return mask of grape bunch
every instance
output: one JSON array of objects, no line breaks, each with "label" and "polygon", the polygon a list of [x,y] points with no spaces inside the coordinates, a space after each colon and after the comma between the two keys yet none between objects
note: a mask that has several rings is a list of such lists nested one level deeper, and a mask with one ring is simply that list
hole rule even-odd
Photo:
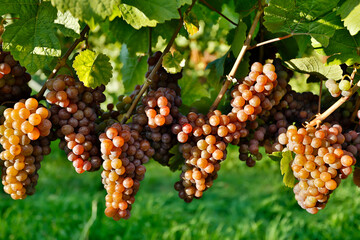
[{"label": "grape bunch", "polygon": [[50,153],[50,139],[47,137],[50,135],[52,125],[48,118],[50,117],[50,112],[39,104],[35,98],[30,98],[16,103],[13,108],[7,108],[4,112],[5,121],[0,127],[0,140],[3,150],[0,154],[4,166],[2,174],[2,182],[6,193],[10,194],[13,199],[24,199],[28,195],[32,195],[35,191],[34,187],[37,184],[38,176],[37,172],[40,168],[40,163],[43,159],[43,156]]},{"label": "grape bunch", "polygon": [[257,125],[256,127],[257,123],[256,121],[250,123],[249,126],[254,125],[255,125],[256,130],[251,135],[250,140],[247,138],[241,138],[239,144],[238,142],[239,150],[239,160],[244,161],[248,167],[254,167],[256,163],[256,160],[260,160],[262,159],[262,155],[259,151],[260,146],[264,146],[267,142],[264,142],[267,129],[264,127],[259,127],[258,129]]},{"label": "grape bunch", "polygon": [[[182,73],[173,74],[167,73],[163,67],[160,67],[156,72],[151,80],[150,89],[147,94],[142,100],[140,105],[136,107],[136,112],[133,117],[133,124],[136,129],[143,133],[143,137],[147,139],[151,144],[155,151],[154,159],[161,164],[167,166],[169,165],[169,161],[173,154],[169,152],[172,147],[177,144],[176,135],[172,133],[172,125],[177,123],[179,118],[180,118],[179,109],[182,103],[180,95],[181,90],[178,84],[178,80],[182,78]],[[148,71],[145,76],[148,77],[154,68],[161,56],[161,52],[157,52],[148,58]]]},{"label": "grape bunch", "polygon": [[341,95],[346,97],[351,95],[351,82],[348,80],[344,79],[340,80],[340,82],[339,83],[332,79],[328,79],[325,83],[326,88],[328,89],[332,97],[338,97]]},{"label": "grape bunch", "polygon": [[100,112],[100,103],[105,100],[105,96],[102,92],[105,90],[104,86],[97,87],[96,89],[92,89],[83,85],[83,83],[75,81],[73,77],[64,75],[60,75],[55,78],[48,81],[47,86],[49,91],[46,96],[46,100],[52,105],[50,110],[52,114],[51,121],[53,122],[57,135],[61,140],[59,145],[67,154],[68,160],[72,162],[77,173],[82,173],[85,171],[94,171],[99,169],[102,163],[100,155],[99,142],[97,135],[95,131],[96,126],[95,122]]},{"label": "grape bunch", "polygon": [[206,121],[205,116],[202,114],[198,114],[194,112],[189,112],[187,116],[186,117],[181,115],[178,120],[178,123],[174,123],[172,126],[172,133],[176,135],[177,135],[177,139],[179,143],[185,143],[187,142],[189,138],[196,137],[200,137],[203,135],[204,131],[208,133],[211,129],[211,126],[207,124],[208,125],[205,125]]},{"label": "grape bunch", "polygon": [[251,71],[241,84],[236,85],[234,89],[231,93],[232,97],[231,103],[232,109],[232,113],[236,114],[239,122],[254,121],[260,113],[264,110],[270,110],[273,106],[276,103],[271,101],[267,97],[272,93],[273,88],[277,86],[277,76],[274,65],[270,64],[265,64],[264,66],[258,62],[254,62],[251,67]]},{"label": "grape bunch", "polygon": [[295,156],[291,166],[294,175],[299,181],[294,188],[295,197],[301,207],[305,209],[310,213],[315,214],[320,209],[324,208],[331,194],[338,186],[342,179],[346,178],[352,171],[352,167],[357,161],[350,152],[343,150],[341,145],[346,140],[342,132],[342,128],[339,124],[332,125],[324,123],[317,130],[313,127],[302,128],[298,128],[294,126],[289,126],[286,132],[279,135],[278,138],[279,143],[286,146],[290,151],[295,152]]},{"label": "grape bunch", "polygon": [[175,91],[169,88],[159,88],[155,91],[149,91],[147,95],[142,100],[142,102],[145,107],[145,113],[148,118],[148,124],[147,124],[150,128],[154,128],[159,127],[165,125],[171,125],[175,117],[175,119],[179,116],[179,111],[178,107],[180,107],[182,103],[181,98],[177,96]]},{"label": "grape bunch", "polygon": [[220,111],[216,110],[208,115],[208,120],[206,121],[200,116],[201,121],[195,121],[199,130],[202,134],[198,137],[193,136],[188,142],[182,145],[180,149],[185,159],[185,163],[180,176],[180,181],[176,182],[174,187],[179,193],[179,197],[186,202],[191,202],[195,198],[202,198],[203,192],[212,186],[213,182],[217,177],[217,173],[220,168],[220,162],[226,159],[226,150],[227,144],[224,140],[224,138],[219,136],[218,134],[226,136],[225,132],[229,132],[229,130],[224,130],[220,127],[230,123],[229,119],[226,115],[222,115]]},{"label": "grape bunch", "polygon": [[343,144],[342,143],[342,148],[347,150],[347,151],[351,153],[357,158],[360,156],[360,137],[359,133],[353,130],[350,131],[344,134],[345,140]]},{"label": "grape bunch", "polygon": [[145,137],[151,144],[155,151],[154,159],[163,165],[168,165],[169,160],[173,155],[169,151],[177,142],[176,137],[171,130],[172,124],[176,123],[179,116],[179,108],[181,104],[181,98],[177,96],[174,90],[167,88],[160,88],[155,91],[150,90],[146,96],[142,99],[142,103],[137,107],[136,112],[133,118],[133,122],[139,131],[143,132]]},{"label": "grape bunch", "polygon": [[[276,108],[287,108],[288,104],[284,104],[283,96],[287,94],[289,87],[288,82],[292,73],[286,70],[277,59],[274,59],[274,64],[276,67],[277,84],[269,94],[264,99],[264,95],[255,93],[258,97],[262,99],[261,112],[257,116],[262,120],[258,121],[248,121],[244,127],[240,132],[242,133],[240,138],[234,139],[231,143],[239,146],[239,160],[246,162],[247,166],[252,167],[256,165],[256,160],[262,160],[262,155],[259,151],[260,146],[264,146],[266,153],[272,153],[272,146],[276,139],[278,132],[282,127],[285,131],[288,124],[285,118]],[[243,96],[240,99],[239,84],[232,92],[232,96],[243,101]],[[251,73],[248,77],[251,76],[259,63],[254,63]],[[227,115],[234,114],[237,111],[233,107],[233,112],[232,112]],[[247,91],[243,91],[245,98],[248,93]],[[232,107],[236,105],[233,100]],[[257,105],[252,102],[253,106]],[[252,117],[253,120],[256,117]]]},{"label": "grape bunch", "polygon": [[106,216],[111,217],[115,220],[125,219],[129,219],[132,205],[135,201],[135,196],[139,189],[141,180],[143,180],[146,169],[143,164],[147,163],[154,153],[148,141],[142,138],[138,131],[133,129],[129,126],[116,123],[106,129],[105,133],[100,134],[99,138],[101,142],[101,151],[104,162],[103,163],[102,181],[107,192],[105,199],[106,201],[106,207],[105,212]]},{"label": "grape bunch", "polygon": [[20,65],[18,61],[14,60],[13,56],[8,52],[3,51],[0,43],[0,101],[1,103],[9,101],[17,101],[23,98],[29,97],[31,93],[31,89],[28,85],[28,83],[31,79],[31,74],[26,73],[26,69]]}]

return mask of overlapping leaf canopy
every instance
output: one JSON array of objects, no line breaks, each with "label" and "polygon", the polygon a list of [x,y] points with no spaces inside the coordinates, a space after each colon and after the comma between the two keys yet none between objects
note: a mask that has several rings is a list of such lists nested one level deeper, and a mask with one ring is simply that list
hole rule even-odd
[{"label": "overlapping leaf canopy", "polygon": [[[206,0],[210,5],[228,15],[237,26],[232,25],[198,1],[190,13],[185,10],[194,1],[190,0],[56,0],[47,1],[33,0],[0,0],[0,15],[14,17],[6,25],[6,30],[2,36],[4,49],[11,51],[14,57],[32,73],[46,68],[50,70],[64,51],[59,36],[78,38],[82,26],[89,25],[91,30],[105,35],[107,43],[117,43],[122,44],[119,58],[122,63],[122,78],[126,92],[130,91],[135,83],[143,83],[141,77],[147,71],[144,56],[149,48],[149,28],[151,28],[153,47],[160,40],[168,40],[178,23],[181,13],[185,21],[184,28],[180,33],[188,39],[192,36],[197,37],[196,33],[204,30],[200,28],[201,22],[205,22],[209,28],[217,24],[219,34],[227,34],[226,43],[230,48],[227,54],[208,65],[210,74],[207,81],[218,81],[220,77],[227,74],[230,64],[239,52],[258,7],[258,0]],[[263,39],[283,36],[287,34],[294,34],[290,47],[276,43],[278,47],[283,47],[279,51],[280,56],[298,66],[313,65],[303,54],[310,49],[315,48],[318,53],[328,56],[327,63],[336,65],[344,63],[351,65],[360,62],[360,0],[269,0],[264,10],[264,16],[262,35]],[[112,77],[112,70],[109,63],[103,62],[111,60],[98,51],[95,57],[85,57],[86,53],[80,53],[83,57],[81,63],[90,66],[99,62],[103,66],[101,79],[92,80],[84,77],[84,70],[80,70],[79,64],[74,64],[76,71],[81,74],[80,79],[89,85],[94,86],[107,83]],[[247,54],[240,65],[237,77],[244,77],[249,66],[249,54]],[[169,58],[165,63],[171,71],[178,72],[181,68],[177,60]],[[310,70],[319,76],[323,74],[324,65]],[[260,41],[258,25],[251,44]],[[204,97],[209,99],[209,94],[199,95],[198,101]],[[216,86],[218,83],[209,83],[209,86]]]}]

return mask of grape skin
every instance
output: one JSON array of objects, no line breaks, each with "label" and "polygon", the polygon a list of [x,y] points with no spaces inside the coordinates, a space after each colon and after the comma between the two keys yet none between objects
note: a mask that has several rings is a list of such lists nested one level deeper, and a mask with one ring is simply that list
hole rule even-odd
[{"label": "grape skin", "polygon": [[[7,108],[4,112],[5,119],[4,124],[0,126],[0,142],[4,150],[0,153],[0,157],[4,162],[4,166],[2,170],[2,183],[4,187],[4,191],[14,199],[24,199],[29,195],[34,194],[38,178],[37,172],[40,168],[40,163],[43,159],[44,155],[48,155],[51,151],[50,146],[51,122],[47,119],[50,115],[48,110],[40,105],[36,99],[32,98],[28,98],[16,103],[13,108]],[[41,115],[35,112],[41,112]],[[19,122],[18,125],[13,123]]]},{"label": "grape skin", "polygon": [[[57,132],[57,136],[61,139],[60,145],[65,151],[68,156],[68,160],[73,162],[76,172],[80,174],[86,171],[94,171],[99,169],[102,163],[97,135],[95,132],[96,125],[95,121],[98,117],[100,108],[100,103],[104,101],[105,97],[102,93],[105,89],[103,85],[94,89],[88,88],[70,76],[64,75],[58,75],[57,77],[48,81],[47,86],[50,92],[46,95],[46,99],[51,105],[51,119]],[[56,97],[60,94],[64,95],[62,98]],[[77,141],[74,141],[77,135]],[[79,140],[80,135],[82,140]]]},{"label": "grape skin", "polygon": [[105,199],[106,203],[105,215],[111,217],[115,220],[125,219],[129,219],[132,205],[135,201],[135,196],[140,186],[140,182],[144,177],[146,170],[144,165],[154,153],[148,141],[143,139],[137,131],[132,128],[135,126],[123,125],[115,123],[106,129],[104,133],[100,134],[99,138],[101,142],[101,150],[103,161],[102,182],[107,192]]},{"label": "grape skin", "polygon": [[[290,151],[294,151],[296,155],[291,165],[294,175],[299,181],[294,188],[295,198],[300,206],[308,211],[309,213],[316,214],[319,210],[324,208],[330,196],[329,194],[337,188],[343,178],[345,178],[352,172],[351,166],[355,164],[356,160],[352,153],[341,149],[341,145],[344,141],[345,137],[341,133],[342,129],[338,124],[332,125],[325,123],[317,129],[313,127],[303,128],[298,129],[294,126],[290,126],[286,133],[279,134],[279,142],[285,145]],[[305,147],[312,145],[308,152],[305,152]],[[336,138],[330,143],[331,139],[330,136],[334,136]],[[324,140],[327,147],[322,147],[324,144]],[[309,140],[304,141],[305,138],[309,138]]]}]

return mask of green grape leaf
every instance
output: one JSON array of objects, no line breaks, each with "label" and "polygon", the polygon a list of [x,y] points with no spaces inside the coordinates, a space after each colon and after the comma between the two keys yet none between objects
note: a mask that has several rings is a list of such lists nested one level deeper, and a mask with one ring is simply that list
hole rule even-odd
[{"label": "green grape leaf", "polygon": [[[168,41],[172,36],[174,29],[178,26],[179,22],[177,19],[173,19],[175,20],[166,21],[165,23],[161,23],[159,24],[154,28],[152,28],[152,37],[153,43],[155,46],[159,38],[159,36],[163,39]],[[185,29],[181,29],[183,30],[180,30],[179,35],[181,35],[187,37],[188,37],[188,34]]]},{"label": "green grape leaf", "polygon": [[230,49],[228,52],[227,52],[221,57],[209,63],[206,67],[206,69],[210,69],[211,71],[215,72],[215,76],[218,80],[219,79],[224,75],[224,69],[225,61],[229,54]]},{"label": "green grape leaf", "polygon": [[195,108],[199,113],[206,114],[209,110],[209,103],[212,103],[211,98],[207,97],[201,97],[201,98],[197,100],[189,105],[187,105],[187,111],[185,112],[189,112],[191,108]]},{"label": "green grape leaf", "polygon": [[274,152],[271,154],[266,155],[272,160],[275,161],[280,162],[282,158],[282,152],[280,151],[276,152]]},{"label": "green grape leaf", "polygon": [[95,22],[99,22],[107,17],[112,15],[114,7],[119,4],[120,0],[51,0],[51,2],[56,8],[62,12],[70,11],[73,16],[79,19],[88,23],[92,30],[96,26]]},{"label": "green grape leaf", "polygon": [[[209,95],[210,96],[205,84],[197,79],[195,76],[193,79],[182,79],[179,83],[179,84],[181,88],[181,94],[183,102],[183,105],[186,105],[194,107],[200,110],[199,108],[201,108],[201,103],[198,105],[195,103],[201,100],[199,99],[205,98],[209,99]],[[208,106],[209,100],[207,100],[207,108]]]},{"label": "green grape leaf", "polygon": [[320,82],[321,78],[320,80],[317,76],[313,75],[311,75],[306,79],[306,83],[309,83]]},{"label": "green grape leaf", "polygon": [[54,23],[56,23],[58,28],[64,35],[65,36],[69,37],[78,38],[80,35],[80,25],[78,19],[73,17],[69,11],[64,12],[66,13],[61,13],[59,10],[57,13],[57,19],[55,19]]},{"label": "green grape leaf", "polygon": [[134,28],[137,29],[148,26],[151,27],[155,27],[158,21],[154,20],[150,20],[143,12],[136,8],[136,7],[125,4],[121,4],[119,8],[122,16],[124,20]]},{"label": "green grape leaf", "polygon": [[112,77],[112,68],[109,57],[101,53],[99,54],[87,49],[87,50],[81,52],[75,59],[73,63],[73,67],[76,71],[79,80],[83,82],[85,86],[94,88],[102,84],[106,85]]},{"label": "green grape leaf", "polygon": [[[107,38],[107,42],[118,43],[126,44],[129,52],[131,55],[135,55],[137,53],[146,53],[148,50],[148,44],[149,28],[142,28],[138,30],[135,29],[124,21],[122,18],[117,17],[112,21],[106,21],[101,24],[101,30]],[[178,20],[171,20],[164,23],[157,24],[156,28],[152,28],[152,35],[153,45],[155,46],[160,39],[159,37],[160,35],[163,40],[167,40],[171,38],[173,30],[178,24]],[[187,35],[185,29],[183,35]]]},{"label": "green grape leaf", "polygon": [[[303,36],[299,35],[301,36],[294,36],[293,38],[296,40],[299,51],[298,49],[298,56],[296,57],[299,57],[303,56],[308,49],[311,48],[311,37],[309,36]],[[287,40],[286,38],[285,41]],[[282,42],[281,40],[280,42]]]},{"label": "green grape leaf", "polygon": [[199,24],[198,20],[196,16],[193,12],[190,11],[189,13],[185,13],[184,16],[184,24],[185,28],[189,34],[189,35],[193,35],[199,31]]},{"label": "green grape leaf", "polygon": [[192,2],[192,0],[176,0],[177,4],[177,8],[179,8],[184,5],[187,4],[189,4],[189,6]]},{"label": "green grape leaf", "polygon": [[327,0],[271,0],[269,6],[265,8],[265,20],[264,24],[267,29],[272,32],[281,32],[309,35],[319,41],[323,46],[327,46],[330,38],[332,37],[337,29],[343,28],[339,17],[332,10],[336,7],[339,0],[335,0],[331,1]]},{"label": "green grape leaf", "polygon": [[316,76],[320,79],[341,79],[343,71],[339,65],[327,66],[321,62],[319,58],[314,56],[310,57],[300,58],[290,60],[285,62],[288,68],[298,72],[305,73]]},{"label": "green grape leaf", "polygon": [[164,55],[162,65],[167,72],[173,74],[180,72],[185,65],[185,60],[181,53],[177,51],[172,52],[174,53],[168,52],[168,53]]},{"label": "green grape leaf", "polygon": [[175,146],[170,149],[169,153],[173,154],[169,161],[169,169],[174,172],[174,171],[181,170],[181,169],[185,162],[185,160],[179,150],[179,144],[176,144]]},{"label": "green grape leaf", "polygon": [[[209,11],[209,8],[200,1],[197,2],[200,4],[195,4],[191,11],[192,12],[197,16],[198,20],[204,20],[202,21],[206,22],[206,27],[211,27],[214,25],[219,23],[220,15],[213,11]],[[213,7],[217,9],[221,9],[221,5],[220,7],[213,5],[215,3],[210,3],[209,1],[207,2],[213,6]],[[221,29],[219,25],[219,33],[221,32],[222,28]],[[230,23],[228,26],[232,27],[232,25]]]},{"label": "green grape leaf", "polygon": [[239,22],[237,28],[236,26],[234,37],[231,45],[231,49],[234,55],[235,56],[237,56],[239,54],[242,47],[246,38],[246,34],[247,26],[245,23],[241,22]]},{"label": "green grape leaf", "polygon": [[258,1],[256,0],[237,0],[235,1],[234,2],[235,8],[237,13],[243,14],[243,12],[247,12],[248,10],[252,10],[254,6],[258,4]]},{"label": "green grape leaf", "polygon": [[1,2],[0,15],[2,15],[10,13],[15,14],[19,14],[21,17],[26,19],[31,17],[32,16],[37,14],[38,8],[40,1],[38,0],[2,0]]},{"label": "green grape leaf", "polygon": [[124,20],[119,18],[115,18],[114,20],[109,23],[109,30],[112,34],[111,33],[111,37],[113,37],[114,42],[118,41],[118,42],[126,44],[128,50],[131,55],[135,55],[138,52],[143,52],[143,53],[147,52],[148,48],[148,36],[149,32],[148,29],[142,28],[138,30],[135,29],[124,21]]},{"label": "green grape leaf", "polygon": [[109,17],[109,20],[112,21],[117,17],[122,17],[122,14],[120,10],[119,6],[116,5],[116,7],[115,5],[112,13]]},{"label": "green grape leaf", "polygon": [[[304,49],[308,49],[306,48],[311,44],[310,37],[301,35],[302,36],[295,36],[272,43],[271,49],[272,48],[276,48],[276,49],[280,55],[282,60],[284,61],[299,57],[301,57],[304,52]],[[266,31],[264,35],[264,39],[272,39],[284,36],[287,34],[285,33],[276,33],[276,34]],[[299,44],[302,44],[302,51],[299,50]],[[298,41],[297,38],[299,38],[303,41]],[[268,51],[273,52],[271,51],[274,51],[269,49]]]},{"label": "green grape leaf", "polygon": [[330,39],[329,44],[326,48],[322,48],[317,44],[313,42],[312,44],[314,48],[317,47],[317,52],[327,56],[331,56],[327,59],[327,63],[331,65],[339,65],[343,63],[347,64],[349,66],[355,63],[360,63],[360,33],[354,36],[351,36],[348,30],[344,29],[343,30],[339,30],[335,32],[334,36]]},{"label": "green grape leaf", "polygon": [[122,79],[125,90],[125,92],[128,92],[133,91],[134,87],[139,84],[140,85],[144,82],[145,74],[147,70],[147,61],[146,57],[138,57],[134,55],[129,54],[129,52],[126,45],[124,44],[121,49],[120,58],[120,59],[123,64],[122,69],[121,67]]},{"label": "green grape leaf", "polygon": [[295,183],[295,178],[293,174],[292,170],[290,166],[290,163],[293,159],[292,152],[290,151],[286,151],[282,153],[282,157],[280,163],[281,174],[285,176],[283,176],[283,181],[285,185],[286,186],[291,188],[294,187]]},{"label": "green grape leaf", "polygon": [[[248,75],[250,67],[250,54],[248,51],[243,58],[236,72],[235,77],[236,79],[240,79],[246,77]],[[230,66],[233,66],[233,62],[232,65]],[[230,70],[229,71],[230,73]]]},{"label": "green grape leaf", "polygon": [[25,14],[22,18],[7,26],[3,35],[3,45],[4,49],[10,51],[16,60],[19,60],[22,66],[26,67],[29,73],[34,73],[39,69],[50,63],[54,57],[59,57],[61,54],[61,48],[60,43],[56,35],[56,28],[57,26],[54,22],[57,16],[57,10],[48,2],[43,2],[37,6],[36,11],[32,11],[33,15]]},{"label": "green grape leaf", "polygon": [[348,29],[351,35],[355,35],[359,32],[360,28],[360,23],[359,25],[360,19],[360,0],[346,0],[342,5],[337,11],[337,13],[341,15],[341,19],[344,23],[344,26]]},{"label": "green grape leaf", "polygon": [[155,20],[160,23],[162,23],[168,20],[176,18],[179,18],[179,14],[177,8],[177,1],[175,0],[150,0],[152,1],[144,0],[124,0],[121,2],[135,7],[146,15],[146,17],[150,19],[151,20]]}]

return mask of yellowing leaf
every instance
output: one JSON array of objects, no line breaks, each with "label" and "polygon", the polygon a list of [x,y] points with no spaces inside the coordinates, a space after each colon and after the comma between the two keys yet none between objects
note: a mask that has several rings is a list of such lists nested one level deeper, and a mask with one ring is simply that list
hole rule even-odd
[{"label": "yellowing leaf", "polygon": [[276,161],[281,161],[282,157],[282,152],[278,151],[280,152],[273,152],[272,154],[268,154],[268,156],[271,160]]},{"label": "yellowing leaf", "polygon": [[155,27],[158,22],[155,20],[151,20],[141,11],[137,8],[136,7],[125,4],[121,4],[119,8],[122,16],[124,20],[134,28],[137,29],[141,29],[139,28],[147,26],[151,27]]},{"label": "yellowing leaf", "polygon": [[94,88],[102,84],[106,85],[110,80],[112,76],[112,68],[109,57],[101,53],[97,54],[90,50],[85,50],[80,53],[74,60],[73,66],[79,78],[79,80],[83,82],[85,86]]},{"label": "yellowing leaf", "polygon": [[199,31],[199,24],[198,20],[196,16],[193,12],[189,12],[184,14],[184,24],[185,28],[190,35],[193,35]]},{"label": "yellowing leaf", "polygon": [[293,174],[292,170],[290,166],[290,163],[293,159],[292,153],[291,151],[287,151],[282,153],[282,158],[280,162],[280,164],[281,174],[284,175],[283,180],[285,186],[293,188],[295,184],[295,178]]},{"label": "yellowing leaf", "polygon": [[185,60],[182,55],[177,51],[175,51],[172,55],[171,52],[168,52],[163,58],[162,66],[163,66],[168,73],[174,74],[180,72],[185,65]]}]

